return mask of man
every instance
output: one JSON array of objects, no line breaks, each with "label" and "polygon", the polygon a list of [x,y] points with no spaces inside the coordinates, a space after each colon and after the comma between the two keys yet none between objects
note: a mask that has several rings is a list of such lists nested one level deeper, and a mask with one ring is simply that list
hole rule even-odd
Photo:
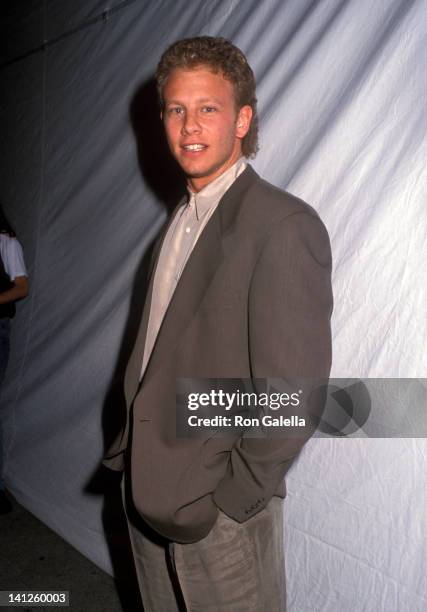
[{"label": "man", "polygon": [[[281,611],[285,610],[285,579],[283,545],[283,477],[304,442],[304,437],[261,439],[250,437],[179,438],[176,434],[176,381],[183,378],[205,379],[326,378],[330,370],[331,259],[328,235],[316,212],[305,203],[263,181],[245,161],[257,151],[257,118],[254,76],[242,52],[222,38],[200,37],[175,42],[162,56],[156,74],[162,118],[170,151],[187,177],[188,197],[177,207],[154,254],[154,266],[140,329],[125,377],[125,390],[130,416],[128,424],[106,458],[106,465],[123,470],[125,450],[130,468],[126,484],[128,522],[141,593],[146,611]],[[140,518],[133,517],[132,505]]]}]

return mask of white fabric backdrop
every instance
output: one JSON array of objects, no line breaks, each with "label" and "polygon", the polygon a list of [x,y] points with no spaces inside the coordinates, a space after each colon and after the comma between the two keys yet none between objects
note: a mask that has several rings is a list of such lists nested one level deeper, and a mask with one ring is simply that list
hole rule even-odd
[{"label": "white fabric backdrop", "polygon": [[[334,377],[426,377],[427,368],[426,270],[427,124],[427,3],[423,0],[284,0],[136,1],[111,14],[106,23],[98,22],[76,31],[45,50],[2,68],[0,169],[3,199],[23,245],[31,279],[31,297],[21,304],[13,328],[13,349],[2,399],[6,448],[6,475],[9,488],[24,505],[105,570],[112,571],[101,520],[102,499],[84,491],[102,456],[104,412],[115,408],[105,399],[112,383],[118,382],[118,363],[140,262],[167,215],[156,191],[141,174],[129,110],[138,86],[151,77],[163,48],[178,38],[203,34],[226,36],[245,51],[257,77],[262,147],[253,165],[265,178],[306,200],[318,210],[331,235],[334,260]],[[289,612],[387,611],[418,612],[427,610],[427,446],[424,439],[366,440],[315,439],[310,442],[289,474],[286,527]],[[66,1],[29,2],[5,21],[11,44],[5,58],[12,58],[99,15],[106,5],[98,0]],[[152,143],[140,139],[147,152]]]}]

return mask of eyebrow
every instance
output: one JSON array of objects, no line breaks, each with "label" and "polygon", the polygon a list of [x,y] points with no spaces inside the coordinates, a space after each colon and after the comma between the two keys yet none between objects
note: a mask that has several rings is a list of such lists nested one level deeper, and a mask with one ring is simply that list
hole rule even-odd
[{"label": "eyebrow", "polygon": [[[213,97],[210,97],[206,98],[200,98],[196,101],[201,104],[206,103],[213,103],[222,106],[223,102],[217,98]],[[165,103],[166,105],[171,104],[186,105],[183,102],[175,99],[165,99]]]}]

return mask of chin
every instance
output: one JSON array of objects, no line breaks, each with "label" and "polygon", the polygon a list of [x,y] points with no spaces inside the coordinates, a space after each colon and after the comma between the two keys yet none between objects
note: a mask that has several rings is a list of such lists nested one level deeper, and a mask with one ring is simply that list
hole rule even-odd
[{"label": "chin", "polygon": [[182,164],[181,167],[186,176],[190,178],[202,178],[208,176],[213,172],[216,171],[209,168],[195,168],[185,164]]},{"label": "chin", "polygon": [[209,176],[213,173],[209,171],[185,171],[185,169],[183,169],[185,172],[187,177],[190,178],[204,178]]},{"label": "chin", "polygon": [[208,165],[204,165],[196,166],[198,165],[187,164],[184,162],[181,166],[182,169],[189,178],[202,178],[209,177],[217,172],[221,167],[225,166],[224,162],[216,164]]}]

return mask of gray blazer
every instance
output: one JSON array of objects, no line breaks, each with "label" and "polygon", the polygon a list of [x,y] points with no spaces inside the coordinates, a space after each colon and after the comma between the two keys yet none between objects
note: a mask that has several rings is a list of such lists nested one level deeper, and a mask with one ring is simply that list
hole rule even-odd
[{"label": "gray blazer", "polygon": [[123,469],[125,450],[130,458],[132,495],[135,506],[147,523],[164,536],[178,542],[193,542],[205,537],[216,520],[218,508],[241,523],[261,510],[274,495],[285,496],[284,475],[307,438],[262,439],[239,437],[177,438],[176,433],[176,405],[175,384],[176,378],[292,378],[311,377],[315,380],[328,379],[331,362],[330,316],[332,311],[331,254],[327,231],[314,210],[304,202],[264,181],[249,165],[224,195],[190,255],[165,316],[143,378],[139,381],[154,273],[152,275],[140,328],[125,376],[125,392],[129,415],[127,424],[105,457],[104,464],[113,469]]}]

